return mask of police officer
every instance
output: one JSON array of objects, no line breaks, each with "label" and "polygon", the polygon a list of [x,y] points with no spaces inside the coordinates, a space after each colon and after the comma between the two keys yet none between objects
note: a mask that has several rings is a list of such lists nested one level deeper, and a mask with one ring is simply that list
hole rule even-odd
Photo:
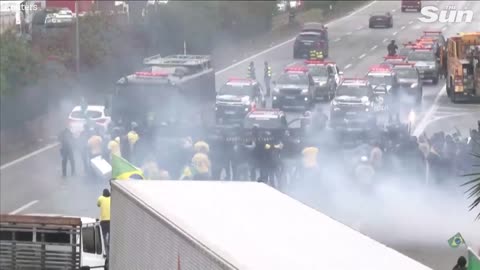
[{"label": "police officer", "polygon": [[391,56],[395,56],[397,53],[398,47],[395,43],[395,40],[391,40],[391,42],[387,47],[388,55]]},{"label": "police officer", "polygon": [[323,53],[322,51],[312,50],[310,52],[310,60],[323,60],[324,58]]},{"label": "police officer", "polygon": [[61,133],[59,136],[59,140],[61,145],[60,152],[62,160],[62,173],[63,177],[66,177],[67,171],[67,165],[69,161],[70,163],[72,176],[73,175],[75,174],[75,165],[73,148],[74,146],[74,139],[73,134],[67,126]]},{"label": "police officer", "polygon": [[256,77],[256,73],[254,63],[255,62],[251,61],[248,68],[248,76],[250,79],[254,79],[255,81]]},{"label": "police officer", "polygon": [[270,66],[269,66],[267,61],[265,61],[264,64],[264,81],[267,92],[267,96],[270,96],[270,87],[272,74],[272,70]]}]

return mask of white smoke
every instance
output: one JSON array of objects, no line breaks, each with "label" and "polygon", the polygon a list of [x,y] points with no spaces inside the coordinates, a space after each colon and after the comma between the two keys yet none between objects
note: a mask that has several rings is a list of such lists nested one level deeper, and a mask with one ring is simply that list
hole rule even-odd
[{"label": "white smoke", "polygon": [[478,211],[468,212],[469,202],[464,193],[465,189],[459,186],[468,179],[458,179],[452,180],[455,184],[441,186],[432,184],[427,185],[423,182],[419,182],[406,175],[402,177],[386,177],[371,187],[355,185],[355,179],[346,178],[339,173],[345,170],[345,167],[338,166],[334,167],[323,168],[332,173],[321,176],[316,180],[300,185],[291,185],[285,192],[339,221],[387,245],[406,246],[447,246],[447,240],[458,232],[462,234],[468,244],[477,250],[480,243],[480,221],[474,221]]}]

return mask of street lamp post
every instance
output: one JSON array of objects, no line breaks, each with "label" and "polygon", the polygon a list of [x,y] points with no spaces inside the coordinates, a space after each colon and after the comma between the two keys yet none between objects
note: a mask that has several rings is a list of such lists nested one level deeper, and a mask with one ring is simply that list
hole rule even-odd
[{"label": "street lamp post", "polygon": [[78,0],[75,0],[75,11],[76,17],[75,28],[76,26],[75,33],[75,58],[76,70],[77,74],[79,74],[80,68],[80,60],[79,41],[79,18],[78,9],[79,11],[78,4]]}]

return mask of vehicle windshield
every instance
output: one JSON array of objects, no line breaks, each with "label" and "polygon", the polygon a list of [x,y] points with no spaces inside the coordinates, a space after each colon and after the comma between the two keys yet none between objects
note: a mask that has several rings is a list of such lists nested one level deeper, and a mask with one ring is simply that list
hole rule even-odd
[{"label": "vehicle windshield", "polygon": [[317,77],[328,77],[327,66],[322,66],[318,65],[320,66],[309,66],[309,72],[312,76]]},{"label": "vehicle windshield", "polygon": [[414,79],[418,78],[418,75],[416,69],[412,68],[397,68],[399,69],[395,69],[395,73],[396,73],[398,78],[401,79]]},{"label": "vehicle windshield", "polygon": [[277,83],[280,84],[284,84],[303,85],[307,85],[309,84],[308,75],[307,75],[304,73],[284,73],[278,78]]},{"label": "vehicle windshield", "polygon": [[408,56],[408,61],[428,61],[433,62],[431,61],[436,61],[436,57],[435,57],[434,53],[430,52],[431,51],[426,52],[416,51],[412,51]]},{"label": "vehicle windshield", "polygon": [[393,76],[385,74],[386,75],[378,74],[373,75],[369,74],[367,77],[368,80],[371,85],[383,85],[381,84],[389,85],[393,85]]},{"label": "vehicle windshield", "polygon": [[238,84],[230,85],[232,84],[227,84],[220,88],[220,89],[218,93],[219,95],[223,95],[244,96],[252,96],[254,91],[254,87],[252,85],[248,84]]},{"label": "vehicle windshield", "polygon": [[185,115],[188,111],[187,105],[176,87],[166,84],[155,84],[129,83],[131,84],[117,86],[116,92],[113,97],[112,104],[112,117],[116,120],[121,119],[128,122],[136,121],[135,122],[147,124],[149,121],[158,124],[164,122],[174,122],[179,121],[179,116]]},{"label": "vehicle windshield", "polygon": [[336,96],[348,96],[357,97],[370,96],[371,94],[371,89],[367,86],[357,86],[359,85],[351,86],[342,85],[337,89]]},{"label": "vehicle windshield", "polygon": [[374,16],[386,16],[386,13],[384,12],[374,12],[374,13],[370,15]]},{"label": "vehicle windshield", "polygon": [[266,116],[268,117],[254,117],[256,118],[247,117],[244,122],[244,128],[247,129],[252,129],[255,125],[262,129],[282,129],[282,120],[276,117],[270,117]]},{"label": "vehicle windshield", "polygon": [[85,113],[81,111],[73,111],[71,114],[71,118],[80,119],[85,119],[86,117],[90,119],[95,119],[100,118],[102,117],[102,113],[98,111],[87,110]]},{"label": "vehicle windshield", "polygon": [[408,56],[408,54],[413,50],[410,48],[400,48],[398,52],[398,55],[401,56]]}]

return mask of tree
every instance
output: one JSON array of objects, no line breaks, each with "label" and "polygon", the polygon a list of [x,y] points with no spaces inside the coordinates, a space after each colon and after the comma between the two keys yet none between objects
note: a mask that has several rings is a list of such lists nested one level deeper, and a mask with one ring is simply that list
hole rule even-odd
[{"label": "tree", "polygon": [[122,44],[116,44],[114,38],[121,35],[122,33],[120,26],[112,16],[107,16],[99,14],[93,14],[80,17],[79,23],[80,57],[81,63],[89,67],[92,67],[102,63],[115,51],[116,46],[120,46]]},{"label": "tree", "polygon": [[26,42],[21,39],[13,32],[8,31],[0,34],[0,92],[1,96],[14,94],[18,91],[25,88],[26,86],[34,84],[39,77],[40,68],[39,57],[34,54]]},{"label": "tree", "polygon": [[[477,207],[480,206],[480,172],[476,172],[478,173],[467,174],[463,176],[475,178],[463,184],[462,186],[470,186],[468,190],[466,192],[469,199],[473,199],[474,200],[470,206],[469,207],[470,211],[471,211]],[[475,157],[480,158],[480,155],[476,154],[471,154]],[[480,213],[479,213],[476,218],[480,220]],[[480,167],[480,165],[473,165],[476,167]]]}]

